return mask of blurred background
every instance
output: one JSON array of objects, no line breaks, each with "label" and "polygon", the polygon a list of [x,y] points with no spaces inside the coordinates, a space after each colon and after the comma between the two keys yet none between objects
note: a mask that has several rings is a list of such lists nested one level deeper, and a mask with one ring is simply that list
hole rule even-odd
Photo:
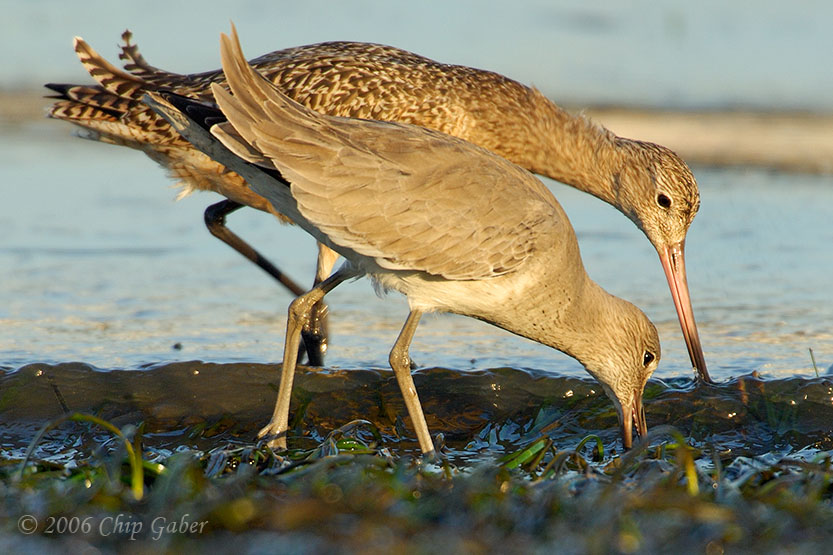
[{"label": "blurred background", "polygon": [[[0,213],[0,369],[10,370],[31,362],[85,361],[103,368],[136,368],[171,360],[279,361],[285,312],[290,296],[203,229],[202,210],[220,198],[200,193],[175,204],[171,181],[144,154],[72,138],[70,125],[44,119],[43,82],[91,83],[71,48],[77,34],[116,64],[121,31],[129,27],[149,63],[184,74],[219,68],[218,37],[234,21],[250,58],[277,49],[329,40],[357,40],[394,45],[442,61],[493,70],[535,87],[570,110],[582,110],[621,135],[655,141],[675,149],[691,164],[701,188],[702,205],[687,242],[689,281],[708,362],[717,379],[755,371],[770,375],[813,375],[812,348],[821,373],[833,363],[833,179],[833,72],[831,68],[833,5],[820,1],[739,1],[590,3],[549,0],[381,2],[204,1],[200,2],[3,1],[0,25],[0,187],[5,207]],[[614,209],[560,184],[548,182],[574,222],[589,273],[607,289],[636,303],[656,322],[664,345],[658,377],[690,374],[685,348],[657,255],[637,229]],[[580,374],[580,366],[568,358],[485,325],[450,315],[426,319],[413,345],[414,358],[423,365],[457,368],[530,367]],[[378,299],[365,281],[337,289],[330,297],[333,339],[328,365],[382,368],[407,311],[402,298]],[[298,279],[311,281],[315,255],[312,241],[298,230],[279,226],[266,215],[242,210],[229,218],[229,225]]]},{"label": "blurred background", "polygon": [[523,0],[510,4],[496,0],[426,1],[414,3],[371,1],[338,1],[298,2],[261,0],[181,2],[160,1],[128,2],[93,0],[68,4],[58,0],[5,1],[2,32],[6,56],[0,72],[4,90],[41,85],[44,79],[63,80],[85,77],[70,48],[72,36],[80,35],[104,53],[112,52],[123,28],[132,29],[147,58],[173,71],[192,72],[218,67],[218,35],[234,20],[252,56],[285,47],[330,40],[356,40],[391,44],[442,61],[487,68],[534,85],[560,101],[582,105],[614,104],[655,108],[738,108],[833,110],[833,75],[824,61],[833,49],[833,37],[829,32],[833,11],[827,1],[799,0],[790,4],[769,0],[755,2],[706,0],[699,2],[637,0],[619,3]]}]

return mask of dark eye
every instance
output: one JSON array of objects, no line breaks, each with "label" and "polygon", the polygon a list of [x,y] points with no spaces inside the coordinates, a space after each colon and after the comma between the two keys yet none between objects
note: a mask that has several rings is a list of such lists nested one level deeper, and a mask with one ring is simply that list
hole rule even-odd
[{"label": "dark eye", "polygon": [[663,208],[667,209],[671,207],[672,203],[671,199],[667,195],[663,193],[659,193],[656,198],[657,204]]},{"label": "dark eye", "polygon": [[648,351],[647,350],[644,354],[643,359],[643,366],[647,366],[655,359],[655,355],[652,353]]}]

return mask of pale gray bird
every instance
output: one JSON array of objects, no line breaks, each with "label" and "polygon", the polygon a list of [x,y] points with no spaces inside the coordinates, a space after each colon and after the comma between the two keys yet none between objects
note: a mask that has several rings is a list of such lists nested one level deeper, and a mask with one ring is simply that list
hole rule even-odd
[{"label": "pale gray bird", "polygon": [[[684,248],[687,231],[700,205],[696,181],[686,164],[670,150],[655,144],[619,137],[582,116],[569,114],[534,89],[492,72],[438,62],[394,47],[356,42],[328,42],[275,51],[252,60],[253,65],[288,96],[310,108],[325,114],[411,123],[460,137],[498,154],[523,167],[588,192],[618,208],[643,231],[657,251],[665,271],[693,367],[704,381],[710,381],[690,300],[685,268]],[[170,90],[186,97],[211,101],[209,83],[226,83],[222,71],[182,75],[161,70],[147,63],[126,31],[120,57],[125,63],[125,72],[113,66],[81,39],[75,38],[75,52],[98,86],[46,85],[60,94],[49,116],[70,121],[86,129],[89,137],[142,150],[169,170],[187,192],[198,189],[214,190],[230,199],[209,207],[205,217],[211,231],[299,294],[303,290],[224,226],[224,216],[243,205],[274,213],[274,207],[253,191],[242,177],[196,150],[140,100],[147,91]],[[318,317],[304,336],[312,363],[322,365],[326,339]],[[336,256],[320,248],[316,283],[331,272]]]},{"label": "pale gray bird", "polygon": [[346,259],[344,266],[290,305],[280,387],[273,418],[259,435],[274,437],[271,445],[285,448],[289,408],[300,333],[311,307],[344,280],[366,274],[382,288],[406,294],[411,311],[389,358],[423,453],[430,454],[434,449],[410,371],[409,347],[422,313],[433,311],[451,312],[477,318],[575,357],[600,384],[617,408],[625,446],[630,448],[633,425],[641,435],[647,429],[642,402],[643,388],[659,362],[660,346],[655,327],[637,307],[604,291],[586,275],[570,221],[550,191],[535,176],[501,157],[461,139],[413,125],[327,116],[292,101],[246,62],[234,31],[231,37],[221,36],[221,55],[227,82],[234,96],[215,83],[211,87],[222,114],[181,97],[150,92],[145,100],[201,151],[242,176],[256,193],[267,199],[280,212]]}]

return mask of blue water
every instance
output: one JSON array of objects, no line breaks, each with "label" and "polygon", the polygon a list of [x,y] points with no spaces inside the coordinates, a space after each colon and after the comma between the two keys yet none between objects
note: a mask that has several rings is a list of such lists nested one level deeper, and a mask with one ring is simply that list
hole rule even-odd
[{"label": "blue water", "polygon": [[6,54],[0,68],[0,89],[36,85],[49,81],[87,79],[70,48],[72,36],[81,35],[108,57],[114,56],[121,31],[129,26],[150,63],[175,71],[192,72],[218,68],[218,34],[229,29],[229,19],[237,23],[246,53],[252,56],[276,49],[328,40],[359,40],[393,44],[439,60],[495,70],[536,86],[558,101],[580,105],[607,103],[689,108],[733,106],[833,110],[833,76],[828,58],[833,49],[833,4],[824,0],[684,1],[575,2],[564,0],[469,0],[450,2],[443,0],[403,3],[377,0],[300,2],[244,0],[237,2],[202,0],[198,2],[86,0],[83,4],[68,4],[60,0],[1,0],[0,45]]},{"label": "blue water", "polygon": [[[6,207],[0,213],[0,367],[15,368],[31,362],[83,361],[103,368],[138,368],[145,364],[182,360],[279,362],[286,306],[291,298],[256,268],[209,235],[202,225],[202,209],[220,198],[204,192],[174,203],[175,193],[163,171],[141,153],[70,137],[70,125],[42,120],[19,127],[0,127],[0,180]],[[689,283],[711,373],[719,379],[756,370],[770,376],[814,375],[808,349],[812,347],[822,373],[833,363],[833,280],[833,228],[830,217],[833,195],[830,176],[792,175],[752,169],[722,170],[695,167],[703,203],[687,240]],[[653,248],[632,224],[612,208],[567,187],[549,182],[576,227],[588,273],[608,290],[638,304],[658,326],[664,351],[658,377],[689,376],[688,360],[663,273]],[[423,319],[411,352],[420,365],[472,370],[509,366],[585,375],[575,360],[466,317],[439,315]],[[365,279],[339,287],[330,295],[332,343],[327,365],[350,368],[387,366],[387,353],[408,313],[404,300],[396,294],[378,299]],[[313,241],[298,229],[277,224],[270,216],[243,209],[229,217],[229,225],[298,279],[311,281],[315,255]]]}]

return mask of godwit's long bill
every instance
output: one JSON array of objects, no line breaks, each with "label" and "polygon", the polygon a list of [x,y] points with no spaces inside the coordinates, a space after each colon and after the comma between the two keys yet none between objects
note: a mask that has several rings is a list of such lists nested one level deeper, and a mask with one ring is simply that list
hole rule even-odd
[{"label": "godwit's long bill", "polygon": [[705,371],[706,365],[692,308],[686,276],[684,253],[685,239],[677,243],[668,245],[658,250],[659,256],[671,290],[672,298],[676,308],[690,358],[696,369],[703,369],[700,375],[704,381],[709,382],[710,378]]},{"label": "godwit's long bill", "polygon": [[[252,64],[287,96],[314,110],[331,115],[410,123],[445,132],[484,147],[533,172],[553,178],[598,197],[624,213],[644,232],[661,257],[693,365],[702,379],[709,379],[688,293],[683,252],[685,236],[700,204],[696,182],[686,164],[670,150],[650,143],[621,138],[584,117],[568,114],[536,90],[492,72],[440,63],[394,47],[352,42],[328,42],[275,51],[252,60]],[[87,129],[87,137],[140,149],[167,168],[182,183],[185,193],[199,189],[214,190],[232,200],[210,206],[205,215],[211,231],[277,278],[286,278],[252,248],[225,228],[225,216],[243,204],[274,213],[274,208],[252,190],[242,177],[196,150],[139,99],[148,91],[167,90],[192,98],[210,101],[209,83],[225,84],[222,71],[183,75],[160,70],[147,63],[126,31],[120,55],[126,71],[114,67],[78,37],[74,48],[85,67],[98,82],[98,86],[49,85],[60,97],[50,111],[51,117],[65,119]],[[312,347],[311,359],[323,362],[324,335],[310,330],[305,337]],[[328,276],[336,260],[325,248],[320,253],[316,282]],[[296,295],[300,287],[288,285]]]},{"label": "godwit's long bill", "polygon": [[479,319],[574,356],[598,380],[617,408],[624,446],[630,446],[633,426],[642,435],[647,430],[641,396],[646,382],[658,364],[661,349],[655,327],[637,307],[607,293],[586,275],[572,227],[552,193],[529,172],[484,149],[445,134],[412,125],[326,116],[294,102],[247,64],[233,30],[233,40],[223,34],[221,42],[222,63],[233,96],[216,83],[211,88],[222,113],[176,95],[149,92],[146,101],[169,120],[177,131],[214,159],[243,176],[255,192],[269,200],[276,209],[347,260],[339,270],[290,305],[279,394],[272,420],[260,436],[275,436],[272,445],[285,448],[291,392],[300,334],[309,308],[343,280],[366,274],[384,289],[406,294],[411,311],[389,357],[424,454],[434,449],[410,371],[409,347],[423,312],[448,311]]}]

